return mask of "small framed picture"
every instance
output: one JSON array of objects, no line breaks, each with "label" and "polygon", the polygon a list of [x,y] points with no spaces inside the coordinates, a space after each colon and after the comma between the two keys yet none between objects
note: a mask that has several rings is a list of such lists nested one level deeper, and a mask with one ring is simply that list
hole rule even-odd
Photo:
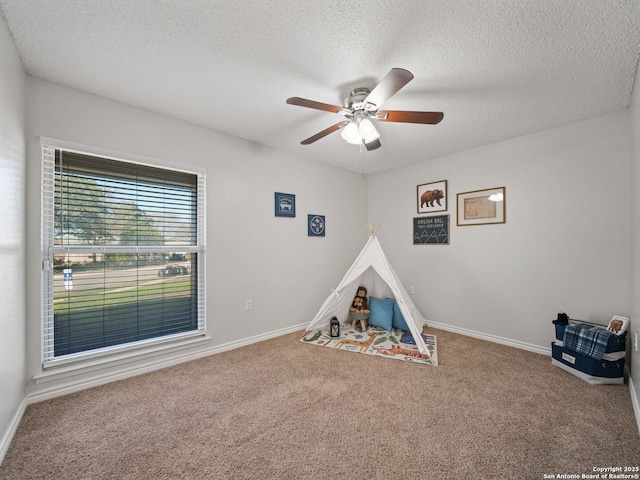
[{"label": "small framed picture", "polygon": [[607,330],[616,334],[620,335],[626,331],[627,326],[629,322],[629,318],[620,316],[614,315],[608,325]]},{"label": "small framed picture", "polygon": [[295,217],[295,194],[291,194],[278,192],[275,192],[275,216],[284,217]]},{"label": "small framed picture", "polygon": [[417,210],[418,214],[429,213],[447,210],[447,180],[443,180],[417,186]]},{"label": "small framed picture", "polygon": [[413,245],[449,245],[449,214],[438,215],[423,217],[413,217]]},{"label": "small framed picture", "polygon": [[462,226],[495,224],[506,223],[506,187],[498,187],[494,188],[460,193],[457,194],[457,225]]},{"label": "small framed picture", "polygon": [[318,215],[308,214],[308,236],[323,237],[325,236],[326,228],[325,215]]}]

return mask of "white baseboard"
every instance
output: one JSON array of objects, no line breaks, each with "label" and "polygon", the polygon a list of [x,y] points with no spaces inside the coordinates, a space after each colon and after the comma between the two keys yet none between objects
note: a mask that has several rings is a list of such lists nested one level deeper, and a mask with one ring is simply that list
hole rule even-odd
[{"label": "white baseboard", "polygon": [[464,335],[483,340],[508,346],[525,350],[544,355],[551,356],[551,347],[542,347],[538,345],[528,343],[497,336],[471,330],[442,323],[427,321],[426,324],[430,327]]},{"label": "white baseboard", "polygon": [[639,433],[640,433],[640,400],[637,395],[632,377],[629,374],[628,380],[630,395],[634,413]]},{"label": "white baseboard", "polygon": [[0,465],[2,463],[20,423],[27,406],[26,399],[23,399],[15,413],[9,426],[4,434],[0,440]]}]

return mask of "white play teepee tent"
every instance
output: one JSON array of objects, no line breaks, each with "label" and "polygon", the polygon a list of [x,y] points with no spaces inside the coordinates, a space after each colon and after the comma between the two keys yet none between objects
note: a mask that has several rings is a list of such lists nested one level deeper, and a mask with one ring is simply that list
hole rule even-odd
[{"label": "white play teepee tent", "polygon": [[392,267],[383,251],[376,235],[378,225],[368,225],[370,236],[363,249],[337,286],[325,301],[316,315],[307,328],[307,331],[328,327],[331,317],[336,316],[341,323],[347,320],[351,304],[359,286],[366,286],[369,296],[395,298],[401,312],[421,353],[428,353],[427,348],[421,336],[425,320],[417,309]]}]

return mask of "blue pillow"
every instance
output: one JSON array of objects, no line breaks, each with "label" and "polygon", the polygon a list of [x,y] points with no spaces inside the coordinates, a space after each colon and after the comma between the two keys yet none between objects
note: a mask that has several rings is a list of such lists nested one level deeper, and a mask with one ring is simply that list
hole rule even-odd
[{"label": "blue pillow", "polygon": [[393,306],[394,302],[393,299],[381,299],[373,297],[370,297],[369,304],[370,315],[368,321],[369,324],[383,328],[387,330],[392,330],[393,310]]},{"label": "blue pillow", "polygon": [[396,300],[394,298],[393,303],[393,311],[392,322],[393,328],[409,331],[410,329],[403,316]]}]

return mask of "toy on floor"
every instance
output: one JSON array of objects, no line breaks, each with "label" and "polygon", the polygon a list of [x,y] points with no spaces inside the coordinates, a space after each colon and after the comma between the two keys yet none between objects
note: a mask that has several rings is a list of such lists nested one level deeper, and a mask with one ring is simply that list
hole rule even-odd
[{"label": "toy on floor", "polygon": [[349,315],[351,322],[352,328],[355,328],[359,321],[363,332],[367,329],[367,323],[366,321],[369,317],[370,311],[368,307],[367,289],[361,285],[358,289],[351,306]]}]

